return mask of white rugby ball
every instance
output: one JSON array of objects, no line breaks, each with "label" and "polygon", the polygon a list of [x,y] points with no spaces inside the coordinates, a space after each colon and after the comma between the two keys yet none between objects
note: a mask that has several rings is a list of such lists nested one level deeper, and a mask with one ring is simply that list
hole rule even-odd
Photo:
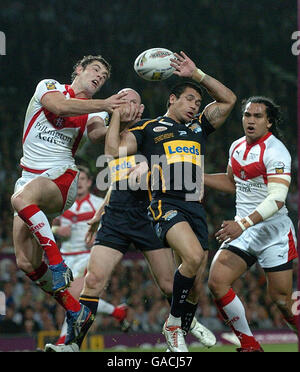
[{"label": "white rugby ball", "polygon": [[172,75],[175,70],[170,64],[170,59],[175,58],[174,54],[170,50],[163,48],[151,48],[141,53],[136,59],[134,63],[134,69],[139,76],[144,79],[150,81],[157,81],[164,80],[168,78]]}]

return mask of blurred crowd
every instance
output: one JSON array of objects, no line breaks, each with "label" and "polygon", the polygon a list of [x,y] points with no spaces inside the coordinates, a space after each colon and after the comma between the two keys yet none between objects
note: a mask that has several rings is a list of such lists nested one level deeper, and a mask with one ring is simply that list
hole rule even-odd
[{"label": "blurred crowd", "polygon": [[[37,287],[17,268],[12,255],[4,255],[0,261],[0,286],[6,295],[6,315],[0,324],[0,335],[17,334],[23,334],[35,336],[38,331],[44,330],[48,331],[59,330],[64,320],[64,311],[50,296],[45,294]],[[129,304],[128,319],[132,324],[131,332],[148,332],[155,333],[160,332],[169,311],[168,303],[155,284],[146,263],[138,253],[131,258],[124,257],[116,269],[102,298],[116,306],[122,303]],[[248,319],[252,328],[257,329],[287,328],[281,316],[266,294],[266,284],[262,270],[256,265],[234,284],[234,289],[244,303]],[[199,321],[214,332],[230,330],[222,323],[206,284],[204,283],[196,316]],[[112,317],[108,315],[98,314],[91,332],[98,334],[120,332],[119,323]],[[298,269],[295,263],[295,277]],[[298,287],[295,279],[294,290]]]},{"label": "blurred crowd", "polygon": [[[241,123],[241,100],[252,95],[264,95],[272,97],[282,108],[284,118],[282,128],[287,147],[291,153],[293,161],[292,183],[287,201],[290,216],[296,226],[298,221],[297,152],[297,65],[295,56],[291,54],[289,40],[292,33],[297,27],[296,3],[265,1],[252,3],[235,0],[220,3],[218,7],[208,0],[193,2],[172,1],[172,13],[168,2],[104,1],[100,8],[98,0],[90,0],[83,13],[78,1],[68,0],[67,8],[64,2],[56,0],[46,3],[34,3],[15,0],[6,3],[0,16],[3,31],[10,29],[7,56],[1,56],[2,68],[4,72],[0,89],[0,121],[2,132],[0,144],[0,290],[5,292],[7,299],[7,316],[0,324],[0,333],[33,333],[39,330],[59,329],[64,317],[63,312],[50,297],[46,296],[27,279],[17,268],[13,260],[2,255],[13,254],[11,197],[16,179],[20,176],[19,160],[22,155],[22,136],[24,115],[35,86],[42,79],[48,77],[67,83],[74,63],[85,54],[101,53],[113,66],[112,77],[100,93],[101,98],[110,96],[125,87],[131,87],[140,91],[145,107],[145,117],[154,117],[165,113],[165,104],[169,87],[177,82],[174,76],[160,84],[149,83],[137,77],[132,68],[135,57],[143,50],[157,46],[163,46],[175,51],[183,50],[195,60],[201,69],[218,79],[234,91],[238,98],[237,104],[225,125],[209,138],[205,160],[205,172],[211,173],[226,171],[229,146],[236,139],[243,135]],[[168,311],[168,304],[154,284],[143,260],[124,260],[115,271],[104,298],[117,305],[123,302],[130,304],[129,316],[133,322],[134,331],[159,332]],[[236,282],[235,288],[241,299],[246,302],[247,316],[253,328],[285,327],[280,316],[265,294],[265,282],[263,274],[258,267],[254,267],[240,280]],[[210,237],[211,260],[218,247],[214,235],[224,219],[232,219],[235,214],[234,197],[206,189],[204,199]],[[213,330],[219,330],[224,328],[205,284],[197,313],[198,320]],[[97,176],[96,158],[103,153],[103,147],[85,145],[79,153],[77,163],[88,166]],[[118,324],[109,316],[99,316],[94,328],[99,331],[118,330]],[[97,25],[97,33],[90,25],[90,19],[102,19]],[[207,104],[211,99],[206,95],[203,104]],[[178,31],[174,38],[175,27]]]}]

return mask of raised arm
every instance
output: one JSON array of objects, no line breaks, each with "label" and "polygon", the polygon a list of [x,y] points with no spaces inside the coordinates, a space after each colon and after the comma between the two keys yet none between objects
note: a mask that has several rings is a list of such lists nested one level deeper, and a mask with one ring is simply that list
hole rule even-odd
[{"label": "raised arm", "polygon": [[105,145],[105,155],[109,155],[115,158],[124,157],[122,156],[132,155],[137,152],[137,142],[135,137],[132,133],[125,129],[120,134],[120,129],[121,121],[123,122],[127,120],[129,122],[135,118],[137,114],[134,109],[132,105],[126,104],[119,108],[114,110],[111,119],[109,127],[106,134]]},{"label": "raised arm", "polygon": [[208,93],[215,101],[207,105],[204,110],[204,114],[213,127],[217,128],[221,126],[229,115],[233,108],[237,98],[233,92],[219,81],[200,70],[190,58],[185,53],[181,51],[180,54],[174,53],[177,59],[172,59],[171,65],[177,70],[173,73],[179,76],[190,78],[204,87]]},{"label": "raised arm", "polygon": [[127,94],[127,92],[123,92],[112,96],[106,99],[85,99],[87,100],[73,98],[67,99],[63,93],[55,91],[44,95],[41,100],[41,104],[49,111],[58,116],[64,117],[77,116],[97,112],[106,111],[110,113],[116,108],[126,101],[124,98]]}]

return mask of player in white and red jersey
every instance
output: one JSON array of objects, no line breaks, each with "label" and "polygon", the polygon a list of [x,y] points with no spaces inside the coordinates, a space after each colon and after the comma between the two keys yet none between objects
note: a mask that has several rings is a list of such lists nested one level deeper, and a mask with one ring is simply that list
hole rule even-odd
[{"label": "player in white and red jersey", "polygon": [[[90,255],[90,250],[91,246],[86,245],[85,238],[89,228],[88,222],[94,217],[95,213],[103,203],[104,199],[90,193],[90,188],[92,185],[92,179],[88,168],[83,166],[78,166],[79,171],[77,197],[71,208],[66,211],[54,221],[55,225],[51,228],[55,235],[60,238],[62,242],[60,250],[66,264],[72,271],[74,278],[69,291],[77,300],[83,288],[84,280]],[[115,306],[101,299],[98,304],[97,312],[110,315],[116,319],[120,323],[122,331],[127,331],[129,327],[129,323],[125,320],[128,308],[125,304]],[[67,331],[66,319],[61,331],[60,337],[56,344],[64,343]]]},{"label": "player in white and red jersey", "polygon": [[289,217],[285,202],[291,179],[291,157],[286,147],[278,138],[278,124],[281,120],[279,108],[272,100],[266,97],[251,97],[243,103],[243,116],[242,120],[245,136],[234,142],[230,147],[227,173],[205,175],[205,184],[218,190],[236,193],[236,215],[235,220],[223,222],[221,228],[216,234],[217,241],[224,242],[215,257],[211,266],[208,285],[214,296],[219,310],[241,342],[241,348],[237,351],[262,351],[261,347],[253,336],[246,319],[243,305],[231,287],[234,282],[254,263],[258,262],[265,272],[268,285],[268,292],[272,300],[282,313],[288,325],[296,332],[297,326],[297,320],[291,310],[292,278],[292,271],[293,260],[297,257],[295,233],[293,224]]},{"label": "player in white and red jersey", "polygon": [[[25,119],[23,137],[22,177],[16,182],[14,195],[11,200],[15,213],[13,229],[14,246],[18,265],[27,275],[47,292],[53,294],[66,310],[72,311],[71,315],[76,312],[88,312],[64,289],[69,286],[72,279],[71,270],[65,265],[52,233],[49,219],[60,214],[72,205],[76,197],[77,181],[79,172],[75,165],[74,156],[84,132],[93,143],[104,139],[106,132],[105,117],[123,102],[124,93],[112,96],[106,99],[92,99],[93,95],[100,89],[110,76],[111,65],[101,56],[86,56],[74,66],[72,85],[61,84],[53,79],[42,80],[37,86],[34,94],[28,106]],[[44,252],[48,262],[42,260]]]}]

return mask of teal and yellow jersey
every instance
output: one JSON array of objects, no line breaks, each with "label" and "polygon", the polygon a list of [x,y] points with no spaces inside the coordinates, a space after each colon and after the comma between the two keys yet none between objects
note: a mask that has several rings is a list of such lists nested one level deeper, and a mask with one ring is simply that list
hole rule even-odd
[{"label": "teal and yellow jersey", "polygon": [[203,191],[203,157],[205,153],[205,145],[207,137],[215,130],[203,114],[198,114],[190,123],[186,124],[178,123],[168,117],[159,117],[153,120],[143,120],[133,126],[129,131],[134,134],[138,145],[138,151],[146,157],[151,173],[150,182],[152,198],[157,199],[164,197],[173,197],[188,200],[188,196],[194,196],[190,200],[201,200]]}]

